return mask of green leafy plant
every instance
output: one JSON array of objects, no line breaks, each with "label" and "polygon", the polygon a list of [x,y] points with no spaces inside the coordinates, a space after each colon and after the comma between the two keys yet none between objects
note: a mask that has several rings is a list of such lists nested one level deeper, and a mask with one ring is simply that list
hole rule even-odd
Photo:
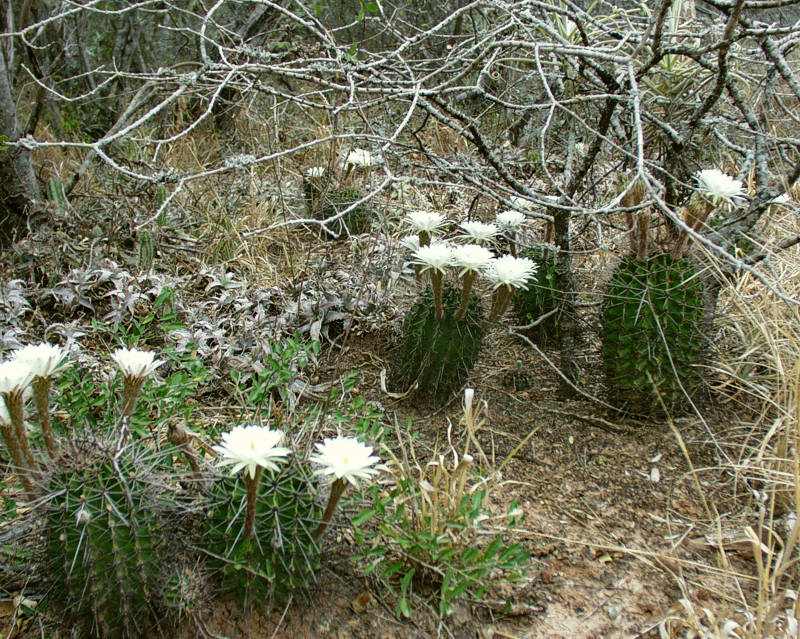
[{"label": "green leafy plant", "polygon": [[320,341],[306,341],[299,334],[284,341],[269,344],[269,354],[262,363],[263,369],[247,378],[237,371],[232,371],[231,376],[236,386],[236,391],[243,399],[246,406],[259,412],[263,410],[269,412],[274,404],[287,401],[290,397],[289,385],[299,374],[316,360],[321,348]]},{"label": "green leafy plant", "polygon": [[[406,437],[402,444],[403,456],[394,458],[391,484],[376,485],[352,498],[359,511],[352,521],[357,544],[364,549],[355,559],[361,562],[367,573],[375,573],[397,593],[397,614],[409,616],[414,596],[431,597],[442,616],[450,614],[453,602],[462,596],[479,601],[493,582],[521,577],[530,555],[520,543],[509,544],[502,533],[490,532],[489,527],[499,519],[490,514],[486,502],[491,483],[474,471],[472,456],[465,454],[450,464],[443,456],[434,456],[429,462],[412,464],[409,459],[417,459],[413,449],[413,436],[409,423]],[[519,512],[514,501],[506,522],[514,526]],[[392,452],[384,446],[387,456]]]}]

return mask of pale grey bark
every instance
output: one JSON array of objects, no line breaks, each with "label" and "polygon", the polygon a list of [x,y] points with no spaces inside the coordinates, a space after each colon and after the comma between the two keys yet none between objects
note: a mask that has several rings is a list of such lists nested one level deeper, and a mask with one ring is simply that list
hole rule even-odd
[{"label": "pale grey bark", "polygon": [[[6,246],[26,231],[28,215],[38,206],[41,196],[31,160],[30,151],[21,146],[8,146],[5,151],[0,151],[0,247]],[[22,135],[16,112],[16,107],[2,47],[0,47],[0,134],[6,136],[11,144],[17,142]]]}]

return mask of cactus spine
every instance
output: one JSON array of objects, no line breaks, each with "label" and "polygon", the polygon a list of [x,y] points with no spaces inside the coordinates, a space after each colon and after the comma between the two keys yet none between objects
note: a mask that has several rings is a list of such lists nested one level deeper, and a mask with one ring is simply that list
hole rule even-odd
[{"label": "cactus spine", "polygon": [[527,330],[527,334],[531,340],[540,345],[547,343],[556,338],[558,326],[558,311],[559,305],[555,254],[545,250],[537,249],[531,249],[525,252],[525,256],[533,260],[537,266],[535,278],[527,290],[523,289],[517,289],[514,300],[514,309],[519,321],[524,324],[529,324],[544,316],[536,325]]}]

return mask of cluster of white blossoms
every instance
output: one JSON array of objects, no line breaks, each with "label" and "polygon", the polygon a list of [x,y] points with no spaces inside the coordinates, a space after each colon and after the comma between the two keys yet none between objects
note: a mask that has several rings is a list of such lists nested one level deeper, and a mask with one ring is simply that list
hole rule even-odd
[{"label": "cluster of white blossoms", "polygon": [[[430,273],[437,318],[441,321],[445,315],[442,299],[442,280],[450,267],[455,268],[462,282],[461,303],[454,316],[456,321],[462,319],[467,309],[474,281],[481,275],[491,281],[494,291],[489,321],[496,319],[506,308],[514,289],[527,287],[529,281],[535,276],[537,265],[532,259],[516,257],[516,236],[526,220],[526,214],[517,210],[506,210],[498,214],[494,223],[467,221],[460,224],[460,239],[467,240],[468,244],[456,244],[436,238],[432,235],[446,225],[446,220],[442,214],[426,211],[414,211],[406,216],[405,221],[418,236],[408,235],[401,240],[402,245],[411,250],[417,274]],[[487,247],[500,244],[500,236],[504,237],[511,254],[498,257]]]},{"label": "cluster of white blossoms", "polygon": [[0,397],[17,396],[21,397],[35,379],[40,378],[48,379],[56,372],[67,356],[67,352],[65,348],[45,343],[35,345],[29,345],[22,348],[13,353],[10,359],[0,364]]},{"label": "cluster of white blossoms", "polygon": [[[413,251],[414,263],[421,267],[422,272],[430,271],[444,275],[450,266],[459,270],[459,277],[472,273],[480,274],[487,278],[496,288],[503,285],[515,288],[527,288],[527,283],[535,274],[537,266],[531,259],[505,255],[496,257],[490,249],[477,244],[458,245],[443,241],[435,241],[428,245],[420,246]],[[412,242],[403,242],[409,247]]]},{"label": "cluster of white blossoms", "polygon": [[[292,450],[280,445],[284,438],[284,432],[264,426],[251,425],[247,426],[237,426],[223,435],[221,443],[212,447],[219,457],[218,466],[231,466],[230,472],[235,475],[244,469],[250,478],[254,478],[258,467],[274,471],[279,469],[278,463],[284,462]],[[345,480],[354,486],[358,486],[358,480],[369,480],[377,471],[373,466],[380,458],[372,455],[373,449],[356,438],[339,436],[335,438],[326,438],[323,442],[315,444],[318,452],[310,456],[310,461],[321,466],[315,474]]]}]

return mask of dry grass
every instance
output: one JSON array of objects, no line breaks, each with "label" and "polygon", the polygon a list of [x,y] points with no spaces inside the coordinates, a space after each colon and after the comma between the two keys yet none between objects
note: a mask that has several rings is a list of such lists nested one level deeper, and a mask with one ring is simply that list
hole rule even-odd
[{"label": "dry grass", "polygon": [[[800,511],[800,307],[781,300],[753,275],[743,274],[722,291],[718,316],[715,394],[726,402],[741,419],[722,432],[720,442],[729,457],[720,467],[720,473],[730,475],[733,490],[747,501],[739,517],[738,552],[744,548],[755,580],[738,575],[731,567],[730,548],[722,530],[716,531],[719,565],[726,569],[725,594],[735,603],[723,614],[718,607],[697,604],[684,580],[678,582],[685,595],[677,608],[660,623],[661,637],[685,637],[757,639],[797,637],[798,593],[800,582],[797,563],[800,528],[796,514]],[[759,265],[759,272],[786,295],[800,300],[800,251],[794,248],[772,256],[766,264]],[[773,211],[760,233],[765,244],[797,232],[797,221],[784,211]]]}]

